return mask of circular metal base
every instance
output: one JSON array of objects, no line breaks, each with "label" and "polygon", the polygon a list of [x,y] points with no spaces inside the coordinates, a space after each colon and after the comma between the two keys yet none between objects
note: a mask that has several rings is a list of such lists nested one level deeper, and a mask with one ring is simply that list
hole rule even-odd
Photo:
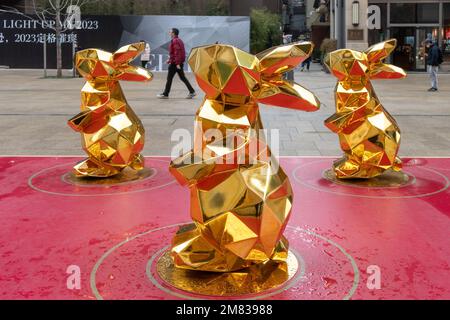
[{"label": "circular metal base", "polygon": [[116,175],[109,177],[102,178],[96,177],[88,177],[90,176],[82,177],[77,176],[72,172],[68,173],[62,177],[62,180],[67,183],[77,185],[115,185],[128,183],[137,181],[141,181],[150,178],[156,174],[156,170],[149,168],[143,168],[142,170],[136,171],[130,168],[126,168]]},{"label": "circular metal base", "polygon": [[341,179],[337,178],[335,173],[333,169],[329,169],[323,172],[323,177],[328,180],[334,183],[342,185],[355,187],[374,188],[387,188],[385,187],[396,188],[403,187],[414,183],[415,179],[414,176],[411,176],[401,171],[397,171],[389,170],[385,172],[379,176],[367,179],[360,179],[356,178],[352,179]]},{"label": "circular metal base", "polygon": [[157,271],[160,278],[167,284],[181,290],[197,294],[211,296],[236,296],[260,293],[266,291],[280,287],[294,276],[297,272],[299,268],[299,263],[297,258],[293,252],[289,250],[287,262],[278,262],[270,261],[264,264],[260,264],[254,265],[248,268],[232,272],[223,273],[187,270],[178,268],[174,266],[169,250],[164,252],[157,262]]}]

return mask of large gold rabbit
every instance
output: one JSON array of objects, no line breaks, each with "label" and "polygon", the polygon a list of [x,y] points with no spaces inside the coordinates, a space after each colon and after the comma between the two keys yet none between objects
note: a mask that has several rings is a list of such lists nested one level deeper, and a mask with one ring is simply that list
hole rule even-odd
[{"label": "large gold rabbit", "polygon": [[78,176],[105,177],[113,176],[128,167],[138,170],[143,169],[144,159],[140,153],[143,148],[145,139],[145,131],[140,120],[128,104],[118,80],[139,81],[147,81],[152,79],[152,74],[148,70],[128,64],[134,59],[145,49],[145,43],[136,43],[122,47],[112,54],[98,49],[88,49],[77,52],[75,60],[77,70],[87,81],[81,91],[81,112],[67,122],[74,130],[82,133],[82,142],[83,148],[89,157],[76,165],[73,172]]},{"label": "large gold rabbit", "polygon": [[194,224],[180,228],[173,240],[171,250],[175,265],[181,268],[206,271],[226,272],[241,269],[257,263],[264,263],[270,260],[285,261],[288,251],[288,242],[282,235],[290,215],[292,206],[292,190],[287,176],[278,166],[276,158],[272,156],[261,134],[262,125],[257,102],[306,111],[316,111],[319,107],[319,102],[313,94],[295,83],[282,80],[282,74],[291,70],[311,54],[313,47],[312,43],[304,42],[269,49],[255,56],[228,45],[212,45],[194,48],[189,56],[189,63],[201,88],[207,94],[196,115],[194,143],[194,149],[171,163],[170,170],[180,183],[189,186],[191,195],[190,211]]},{"label": "large gold rabbit", "polygon": [[334,170],[337,178],[371,178],[382,174],[385,170],[392,169],[396,171],[401,170],[401,161],[397,156],[400,143],[400,130],[394,118],[384,109],[374,91],[370,79],[394,79],[406,77],[404,70],[395,66],[383,63],[384,59],[396,48],[396,40],[392,39],[377,44],[362,52],[346,49],[338,50],[330,53],[325,62],[331,73],[339,79],[335,89],[336,113],[326,120],[325,124],[329,129],[338,134],[341,147],[345,153],[344,157],[334,163]]}]

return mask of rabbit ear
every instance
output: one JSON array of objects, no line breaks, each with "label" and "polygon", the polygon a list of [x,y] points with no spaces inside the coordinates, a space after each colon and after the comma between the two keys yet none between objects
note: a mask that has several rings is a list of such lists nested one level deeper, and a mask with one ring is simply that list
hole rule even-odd
[{"label": "rabbit ear", "polygon": [[[308,90],[293,82],[289,82],[281,79],[263,81],[261,88],[257,96],[257,100],[262,103],[270,105],[306,111],[315,111],[319,109],[320,103],[316,96]],[[281,74],[293,69],[300,63],[308,58],[312,52],[313,48],[313,44],[309,42],[299,42],[297,43],[275,47],[257,54],[257,58],[259,59],[260,71],[262,78],[273,78],[278,76],[281,78]]]},{"label": "rabbit ear", "polygon": [[123,68],[119,68],[119,74],[114,78],[118,80],[133,81],[148,81],[153,79],[153,74],[146,69],[140,67],[132,66],[129,65]]},{"label": "rabbit ear", "polygon": [[393,65],[381,63],[379,64],[371,67],[369,75],[370,79],[395,79],[404,78],[406,77],[406,73],[403,69]]},{"label": "rabbit ear", "polygon": [[313,93],[294,82],[290,82],[282,80],[275,84],[268,82],[264,82],[260,92],[258,95],[257,100],[262,103],[270,105],[294,109],[306,111],[317,111],[320,107],[320,103],[317,97]]},{"label": "rabbit ear", "polygon": [[127,64],[133,60],[139,55],[142,53],[145,48],[145,44],[144,42],[141,42],[137,43],[126,45],[120,48],[116,51],[113,54],[112,60],[115,65],[120,65]]},{"label": "rabbit ear", "polygon": [[327,53],[324,58],[323,63],[327,69],[331,72],[333,71],[331,65],[331,53]]},{"label": "rabbit ear", "polygon": [[314,45],[310,42],[299,42],[270,48],[256,55],[260,62],[260,71],[263,76],[269,77],[289,71],[308,58],[312,52]]},{"label": "rabbit ear", "polygon": [[366,54],[368,59],[369,63],[376,63],[380,62],[390,55],[395,48],[397,43],[397,39],[391,39],[386,41],[378,43],[372,46],[365,51]]},{"label": "rabbit ear", "polygon": [[397,40],[395,39],[389,39],[391,40],[384,41],[374,45],[365,51],[370,65],[369,67],[370,71],[369,76],[372,79],[397,79],[406,77],[405,71],[401,68],[388,64],[384,64],[382,61],[392,53],[396,46]]}]

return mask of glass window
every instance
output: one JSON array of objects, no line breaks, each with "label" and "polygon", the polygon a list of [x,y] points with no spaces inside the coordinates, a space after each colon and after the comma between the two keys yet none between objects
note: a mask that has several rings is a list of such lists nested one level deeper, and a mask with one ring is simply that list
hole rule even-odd
[{"label": "glass window", "polygon": [[414,3],[391,3],[390,10],[390,17],[391,23],[415,23],[416,11],[416,4]]},{"label": "glass window", "polygon": [[444,3],[443,6],[444,7],[443,18],[444,26],[450,26],[450,3]]},{"label": "glass window", "polygon": [[439,3],[392,3],[390,9],[391,7],[391,23],[439,23]]},{"label": "glass window", "polygon": [[417,23],[439,23],[439,4],[437,3],[420,3],[422,4],[417,4],[417,10],[416,8],[417,18]]},{"label": "glass window", "polygon": [[444,63],[440,66],[442,67],[444,71],[450,71],[450,3],[444,3],[443,8],[443,22],[444,26],[442,43],[442,49],[444,53]]},{"label": "glass window", "polygon": [[415,70],[415,50],[416,28],[414,27],[391,27],[391,37],[397,39],[397,46],[395,50],[392,55],[393,61],[394,64],[406,70]]}]

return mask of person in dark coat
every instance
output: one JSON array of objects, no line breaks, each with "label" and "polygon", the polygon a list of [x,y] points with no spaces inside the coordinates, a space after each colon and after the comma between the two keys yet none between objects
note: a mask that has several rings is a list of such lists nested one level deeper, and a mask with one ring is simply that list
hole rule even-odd
[{"label": "person in dark coat", "polygon": [[169,59],[166,61],[169,65],[166,84],[165,89],[163,93],[157,95],[158,98],[163,99],[167,99],[169,95],[171,89],[172,81],[175,75],[178,74],[180,79],[186,86],[189,91],[187,98],[189,99],[193,98],[196,94],[194,89],[189,82],[184,73],[183,67],[186,57],[185,49],[183,41],[178,37],[180,31],[176,28],[172,28],[169,33],[172,39],[170,44],[169,51]]},{"label": "person in dark coat", "polygon": [[308,72],[310,69],[311,60],[312,60],[311,56],[308,57],[308,58],[301,63],[301,71],[303,72],[305,68],[305,65]]},{"label": "person in dark coat", "polygon": [[438,72],[439,66],[443,61],[442,52],[439,47],[436,41],[433,41],[428,51],[427,58],[428,71],[430,75],[431,84],[431,88],[427,90],[433,92],[438,90]]}]

